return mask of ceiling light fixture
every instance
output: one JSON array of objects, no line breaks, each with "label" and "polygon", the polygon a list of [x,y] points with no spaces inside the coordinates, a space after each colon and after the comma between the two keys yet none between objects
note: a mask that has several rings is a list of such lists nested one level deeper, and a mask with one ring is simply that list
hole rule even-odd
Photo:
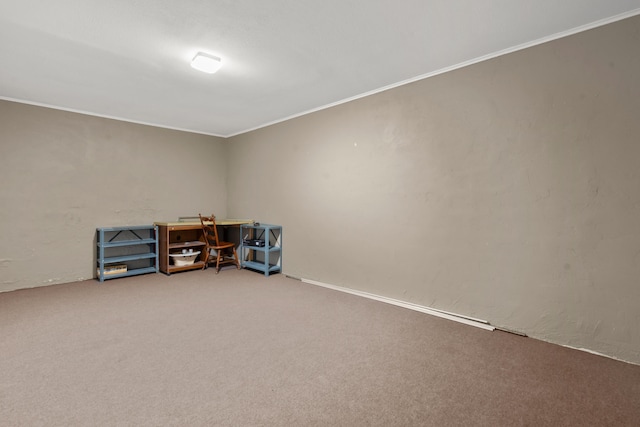
[{"label": "ceiling light fixture", "polygon": [[218,71],[221,67],[222,63],[220,58],[203,52],[198,52],[194,57],[191,63],[191,67],[200,71],[207,73],[212,74]]}]

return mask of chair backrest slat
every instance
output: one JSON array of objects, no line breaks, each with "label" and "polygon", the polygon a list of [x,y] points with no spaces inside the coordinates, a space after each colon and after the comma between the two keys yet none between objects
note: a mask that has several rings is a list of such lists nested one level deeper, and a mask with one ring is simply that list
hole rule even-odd
[{"label": "chair backrest slat", "polygon": [[[203,232],[207,245],[212,246],[219,246],[219,242],[218,233],[215,221],[215,215],[213,214],[209,217],[203,217],[200,213],[199,216]],[[210,225],[205,223],[212,223]]]}]

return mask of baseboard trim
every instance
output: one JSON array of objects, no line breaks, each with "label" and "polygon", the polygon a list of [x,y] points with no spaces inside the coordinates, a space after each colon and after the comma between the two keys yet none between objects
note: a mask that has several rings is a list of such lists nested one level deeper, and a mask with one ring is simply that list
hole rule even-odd
[{"label": "baseboard trim", "polygon": [[[370,293],[329,284],[309,279],[286,276],[288,277],[306,283],[334,290],[351,294],[406,308],[472,326],[491,331],[497,330],[510,333],[524,337],[529,337],[525,333],[502,327],[497,327],[490,325],[488,321],[483,320],[427,307]],[[552,344],[557,345],[574,350],[585,352],[622,362],[640,366],[640,363],[634,362],[609,355],[585,348],[575,347],[546,340],[539,338],[533,338]]]},{"label": "baseboard trim", "polygon": [[495,327],[491,325],[486,321],[431,308],[399,300],[370,293],[347,288],[329,284],[309,279],[301,278],[300,281],[310,284],[370,299],[398,306],[420,312],[454,321],[468,325],[491,331],[495,330]]}]

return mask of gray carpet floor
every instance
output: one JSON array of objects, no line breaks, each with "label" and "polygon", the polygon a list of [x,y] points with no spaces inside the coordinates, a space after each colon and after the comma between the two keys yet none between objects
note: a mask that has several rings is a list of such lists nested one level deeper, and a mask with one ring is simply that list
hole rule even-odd
[{"label": "gray carpet floor", "polygon": [[166,275],[156,274],[106,281],[90,281],[0,293],[0,426],[627,426],[640,426],[640,366],[498,331],[489,332],[430,315],[307,284],[279,275],[268,277],[247,270],[209,270]]}]

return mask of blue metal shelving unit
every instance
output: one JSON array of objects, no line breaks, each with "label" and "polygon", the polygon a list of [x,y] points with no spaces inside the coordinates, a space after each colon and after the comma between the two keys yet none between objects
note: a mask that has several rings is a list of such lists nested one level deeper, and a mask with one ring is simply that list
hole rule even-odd
[{"label": "blue metal shelving unit", "polygon": [[[143,226],[109,227],[97,228],[97,279],[101,282],[108,279],[151,273],[156,273],[158,269],[158,234],[157,227],[153,225],[141,225]],[[123,264],[127,266],[126,271],[110,274],[105,271],[105,265]]]},{"label": "blue metal shelving unit", "polygon": [[[282,227],[278,225],[266,224],[243,224],[241,227],[241,243],[240,247],[241,265],[244,268],[260,271],[266,276],[282,271]],[[255,240],[264,241],[264,246],[254,246],[247,243],[250,240]]]}]

